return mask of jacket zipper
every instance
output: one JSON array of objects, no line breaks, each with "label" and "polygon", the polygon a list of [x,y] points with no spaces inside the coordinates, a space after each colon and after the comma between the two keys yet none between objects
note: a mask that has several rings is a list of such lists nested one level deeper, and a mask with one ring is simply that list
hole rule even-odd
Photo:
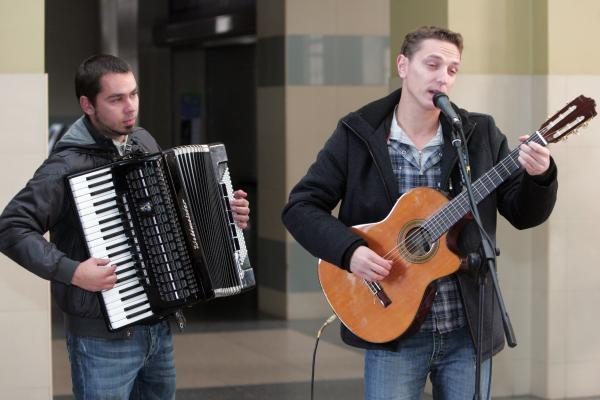
[{"label": "jacket zipper", "polygon": [[367,148],[370,155],[376,167],[381,180],[391,205],[393,206],[394,202],[388,187],[386,184],[381,167],[378,163],[367,140],[364,138],[345,121],[341,122],[354,134],[364,143]]}]

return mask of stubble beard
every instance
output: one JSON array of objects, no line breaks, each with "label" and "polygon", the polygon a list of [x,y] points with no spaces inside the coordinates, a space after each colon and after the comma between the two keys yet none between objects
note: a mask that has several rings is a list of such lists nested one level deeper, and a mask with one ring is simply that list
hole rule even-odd
[{"label": "stubble beard", "polygon": [[101,134],[111,139],[119,141],[123,141],[130,133],[132,133],[135,127],[135,124],[125,126],[123,130],[121,131],[113,129],[102,121],[100,118],[96,118],[97,127]]}]

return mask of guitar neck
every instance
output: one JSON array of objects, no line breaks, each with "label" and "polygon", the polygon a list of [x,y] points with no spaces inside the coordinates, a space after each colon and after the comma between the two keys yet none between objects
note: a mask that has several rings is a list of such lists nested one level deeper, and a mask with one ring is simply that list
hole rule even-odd
[{"label": "guitar neck", "polygon": [[[467,192],[463,191],[424,222],[423,227],[430,235],[431,241],[435,241],[445,233],[471,210]],[[478,179],[472,185],[475,201],[477,205],[512,175],[522,167],[518,160],[519,150],[518,146],[506,157]],[[532,141],[544,146],[548,145],[543,137],[536,132],[527,139],[527,143]]]}]

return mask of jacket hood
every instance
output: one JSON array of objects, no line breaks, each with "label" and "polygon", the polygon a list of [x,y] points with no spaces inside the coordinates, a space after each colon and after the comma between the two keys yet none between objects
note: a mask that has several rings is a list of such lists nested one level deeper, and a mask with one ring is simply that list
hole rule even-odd
[{"label": "jacket hood", "polygon": [[[85,120],[85,116],[81,116],[77,121],[73,123],[59,141],[57,142],[52,151],[53,153],[69,148],[85,148],[92,149],[105,148],[90,132]],[[112,141],[106,139],[104,140],[112,145]]]}]

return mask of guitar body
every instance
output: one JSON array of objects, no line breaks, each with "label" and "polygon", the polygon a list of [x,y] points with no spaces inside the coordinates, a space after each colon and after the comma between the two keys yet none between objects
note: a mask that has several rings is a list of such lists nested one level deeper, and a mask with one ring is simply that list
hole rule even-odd
[{"label": "guitar body", "polygon": [[[394,260],[390,274],[378,283],[391,303],[385,307],[363,279],[321,259],[318,268],[319,279],[324,293],[331,307],[345,326],[356,335],[369,342],[382,343],[396,339],[406,332],[414,322],[430,284],[438,278],[452,274],[460,267],[460,258],[446,246],[446,234],[443,235],[428,248],[408,248],[406,244],[426,219],[445,205],[448,201],[444,195],[434,189],[426,188],[417,188],[408,192],[399,199],[387,217],[380,222],[352,227],[353,231],[365,239],[371,249],[384,258]],[[395,247],[399,250],[390,253]]]}]

